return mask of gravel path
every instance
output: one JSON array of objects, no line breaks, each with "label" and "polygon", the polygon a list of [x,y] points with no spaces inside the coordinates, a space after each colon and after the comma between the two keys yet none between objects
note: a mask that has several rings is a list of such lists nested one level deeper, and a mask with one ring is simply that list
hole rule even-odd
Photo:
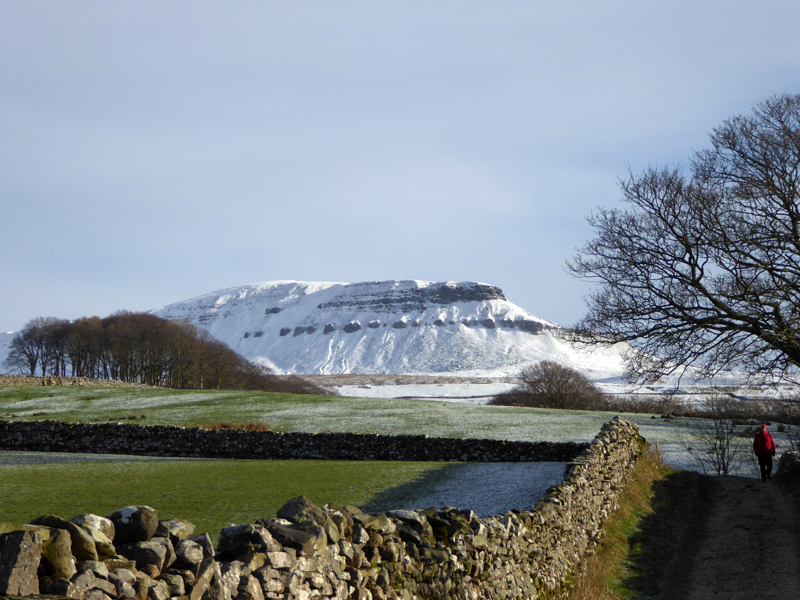
[{"label": "gravel path", "polygon": [[798,543],[800,528],[796,500],[786,493],[774,480],[763,483],[758,479],[735,477],[709,477],[706,482],[710,487],[710,499],[709,516],[703,533],[697,541],[697,552],[692,569],[685,579],[685,590],[675,590],[672,597],[690,600],[753,600],[786,600],[800,598],[800,547]]}]

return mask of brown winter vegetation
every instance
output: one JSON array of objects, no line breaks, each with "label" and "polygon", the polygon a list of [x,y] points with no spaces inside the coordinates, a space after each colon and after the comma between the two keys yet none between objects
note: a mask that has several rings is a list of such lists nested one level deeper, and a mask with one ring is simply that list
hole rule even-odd
[{"label": "brown winter vegetation", "polygon": [[270,431],[267,425],[263,423],[234,423],[227,421],[223,421],[221,422],[207,423],[202,426],[202,429],[215,431],[226,430],[257,431],[263,432]]}]

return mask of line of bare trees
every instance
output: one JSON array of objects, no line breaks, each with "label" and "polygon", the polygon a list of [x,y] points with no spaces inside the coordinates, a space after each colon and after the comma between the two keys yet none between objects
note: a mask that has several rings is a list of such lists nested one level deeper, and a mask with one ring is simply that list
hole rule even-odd
[{"label": "line of bare trees", "polygon": [[287,381],[277,378],[266,369],[248,361],[208,333],[185,321],[170,321],[148,314],[122,311],[104,318],[92,317],[71,321],[49,317],[32,319],[12,339],[5,367],[29,375],[86,377],[173,388],[204,389],[258,389],[271,391],[318,392],[323,391],[299,379]]}]

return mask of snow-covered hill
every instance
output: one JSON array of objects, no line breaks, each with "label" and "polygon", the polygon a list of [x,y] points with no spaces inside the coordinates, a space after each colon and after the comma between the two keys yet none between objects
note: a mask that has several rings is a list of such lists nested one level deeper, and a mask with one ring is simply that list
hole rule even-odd
[{"label": "snow-covered hill", "polygon": [[476,282],[429,282],[410,280],[352,283],[316,283],[293,281],[264,282],[218,291],[151,311],[167,319],[185,319],[203,328],[247,358],[283,374],[390,373],[419,374],[440,373],[492,376],[516,375],[525,366],[546,358],[579,369],[595,381],[618,380],[623,371],[621,348],[602,349],[591,352],[579,349],[557,336],[558,326],[535,316],[507,300],[499,288]]}]

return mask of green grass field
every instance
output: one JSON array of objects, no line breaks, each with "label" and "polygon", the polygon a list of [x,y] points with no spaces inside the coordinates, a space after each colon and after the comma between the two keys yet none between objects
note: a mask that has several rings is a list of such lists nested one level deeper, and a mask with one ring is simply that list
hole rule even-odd
[{"label": "green grass field", "polygon": [[320,505],[331,502],[338,505],[352,504],[367,509],[380,509],[374,505],[376,494],[404,485],[448,466],[440,463],[314,461],[252,461],[173,459],[150,459],[130,457],[77,456],[0,452],[0,521],[25,523],[43,514],[52,513],[67,519],[87,512],[104,515],[129,505],[143,504],[155,507],[161,518],[184,518],[195,524],[198,533],[207,532],[215,538],[223,526],[232,523],[251,523],[260,517],[269,518],[291,497],[303,495]]}]

